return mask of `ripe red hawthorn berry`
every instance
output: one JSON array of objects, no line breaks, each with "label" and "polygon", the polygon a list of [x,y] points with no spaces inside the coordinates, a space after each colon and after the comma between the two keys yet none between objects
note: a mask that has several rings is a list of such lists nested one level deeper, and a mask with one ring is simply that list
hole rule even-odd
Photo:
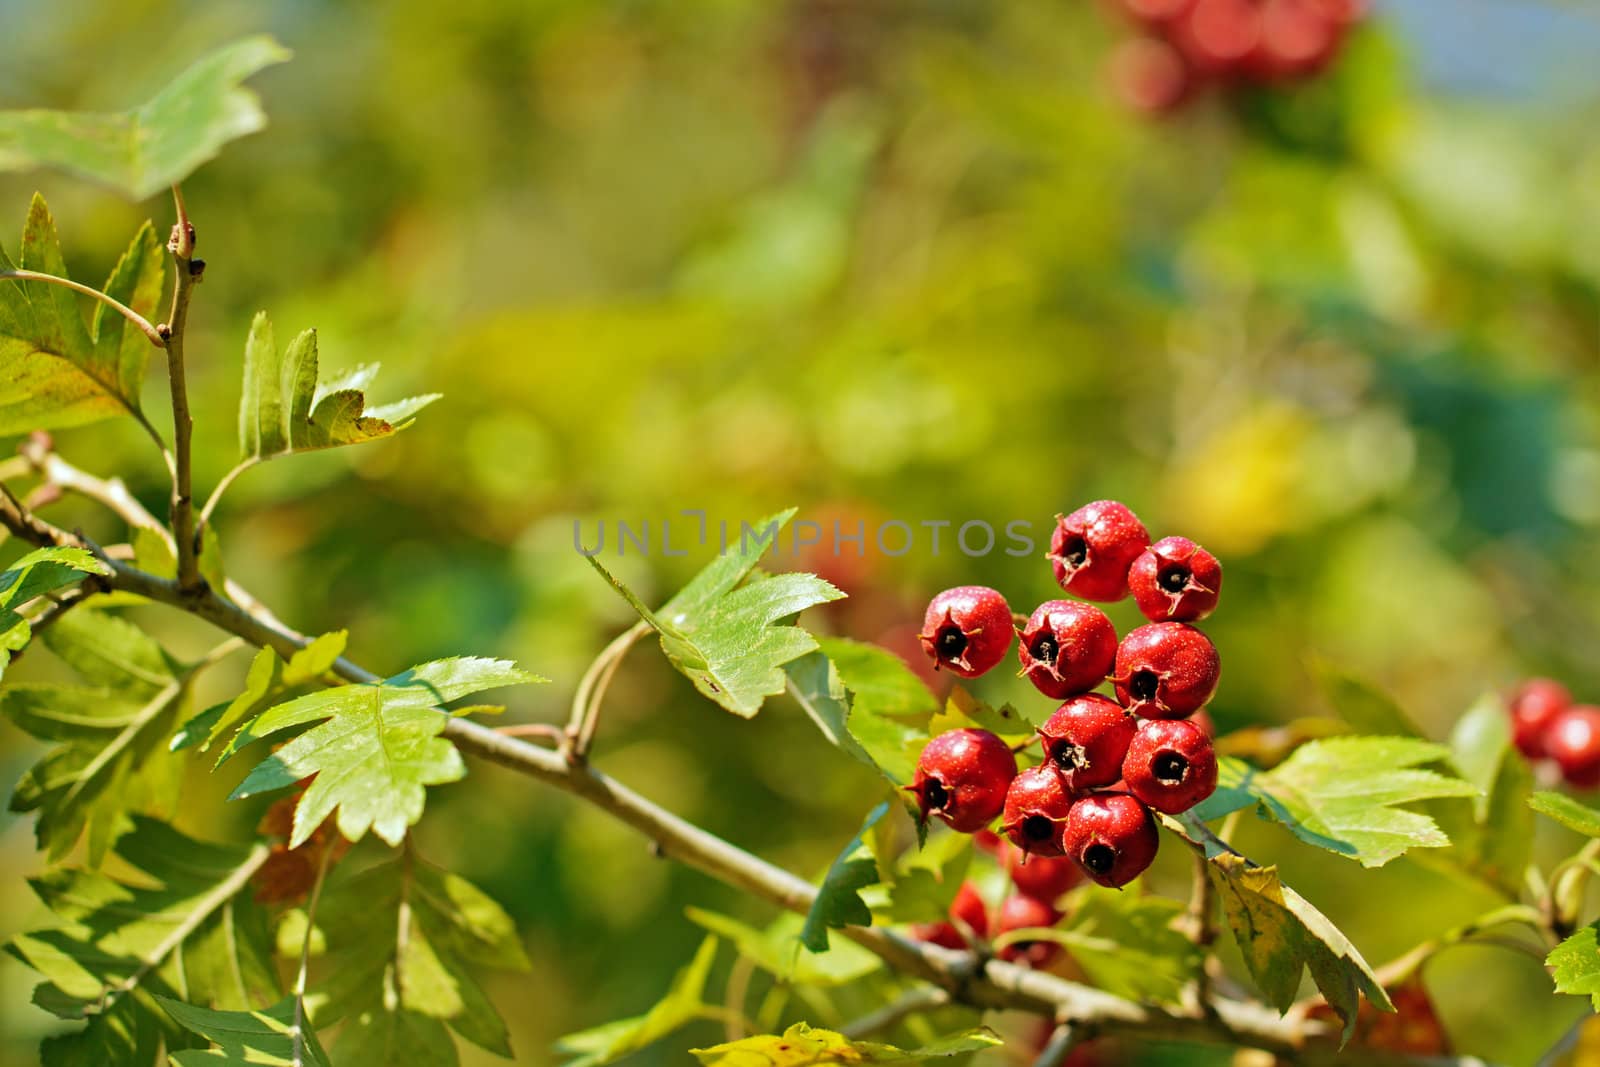
[{"label": "ripe red hawthorn berry", "polygon": [[1145,625],[1130,632],[1124,639],[1118,651],[1113,679],[1118,701],[1129,710],[1145,718],[1177,719],[1186,717],[1204,705],[1215,692],[1220,673],[1220,659],[1214,646],[1202,632],[1184,623],[1163,622]]},{"label": "ripe red hawthorn berry", "polygon": [[1166,537],[1152,545],[1134,561],[1129,572],[1128,585],[1140,610],[1148,619],[1157,622],[1168,621],[1191,622],[1206,618],[1216,607],[1222,581],[1222,568],[1215,556],[1191,540],[1181,537]]},{"label": "ripe red hawthorn berry", "polygon": [[917,940],[963,951],[969,947],[968,934],[962,931],[963,925],[972,937],[983,939],[989,936],[989,917],[987,907],[973,882],[967,880],[961,886],[948,911],[950,921],[915,925],[910,929],[911,936]]},{"label": "ripe red hawthorn berry", "polygon": [[1161,115],[1174,111],[1186,101],[1199,84],[1183,55],[1167,41],[1146,37],[1134,37],[1119,43],[1112,55],[1109,67],[1110,82],[1116,93],[1128,107],[1149,115]]},{"label": "ripe red hawthorn berry", "polygon": [[1259,36],[1255,47],[1247,58],[1246,65],[1252,75],[1264,81],[1280,80],[1314,73],[1333,57],[1340,43],[1341,27],[1321,11],[1312,0],[1268,0],[1262,9]]},{"label": "ripe red hawthorn berry", "polygon": [[1194,0],[1193,6],[1173,25],[1172,41],[1193,67],[1206,74],[1229,74],[1239,69],[1257,46],[1261,33],[1261,12],[1255,0]]},{"label": "ripe red hawthorn berry", "polygon": [[1126,785],[1135,797],[1152,809],[1169,814],[1179,814],[1212,795],[1217,783],[1217,759],[1211,742],[1201,728],[1189,720],[1145,720],[1139,727],[1128,749],[1122,773]]},{"label": "ripe red hawthorn berry", "polygon": [[1342,28],[1360,20],[1366,13],[1370,0],[1309,0],[1310,4],[1327,19]]},{"label": "ripe red hawthorn berry", "polygon": [[1082,880],[1082,872],[1070,858],[1032,855],[1007,843],[1001,855],[1001,862],[1018,893],[1051,904]]},{"label": "ripe red hawthorn berry", "polygon": [[1057,700],[1092,689],[1105,680],[1112,670],[1117,648],[1117,637],[1114,626],[1104,613],[1094,606],[1076,601],[1051,600],[1035,609],[1021,632],[1018,655],[1023,674],[1043,694]]},{"label": "ripe red hawthorn berry", "polygon": [[1544,735],[1544,751],[1558,765],[1565,780],[1574,787],[1588,789],[1600,785],[1600,708],[1588,705],[1574,705],[1551,720]]},{"label": "ripe red hawthorn berry", "polygon": [[1012,613],[1003,596],[995,590],[981,586],[961,586],[941,592],[930,602],[919,638],[926,653],[936,665],[964,677],[975,677],[984,673],[1001,661],[1011,642],[1014,630]]},{"label": "ripe red hawthorn berry", "polygon": [[939,817],[956,830],[969,833],[982,829],[999,815],[1005,806],[1008,788],[1016,774],[1015,756],[1005,742],[989,731],[971,728],[948,731],[930,740],[920,755],[913,783],[907,789],[917,795],[920,814],[924,820],[931,814]]},{"label": "ripe red hawthorn berry", "polygon": [[1148,868],[1157,853],[1159,841],[1156,825],[1145,805],[1133,796],[1120,793],[1102,793],[1084,797],[1073,804],[1064,830],[1063,841],[1068,855],[1076,860],[1092,880],[1104,886],[1121,888]]},{"label": "ripe red hawthorn berry", "polygon": [[1121,776],[1125,757],[1136,730],[1137,720],[1116,702],[1097,694],[1083,694],[1064,702],[1038,730],[1047,764],[1054,764],[1072,790],[1110,786]]},{"label": "ripe red hawthorn berry", "polygon": [[1130,509],[1117,501],[1096,501],[1058,518],[1046,558],[1050,560],[1056,579],[1063,589],[1085,599],[1104,602],[1118,601],[1127,595],[1127,572],[1133,561],[1149,544],[1148,531]]},{"label": "ripe red hawthorn berry", "polygon": [[1534,678],[1526,681],[1516,690],[1510,705],[1513,744],[1528,759],[1539,759],[1545,756],[1544,744],[1545,734],[1552,720],[1571,706],[1572,700],[1569,690],[1558,682],[1544,678]]},{"label": "ripe red hawthorn berry", "polygon": [[1061,856],[1060,831],[1074,800],[1063,775],[1049,763],[1020,772],[1013,781],[1005,797],[1002,827],[1003,834],[1019,849],[1037,856]]},{"label": "ripe red hawthorn berry", "polygon": [[[1014,930],[1053,927],[1061,918],[1061,913],[1048,903],[1032,896],[1018,894],[1009,897],[1001,904],[996,931],[996,937]],[[1002,960],[1038,968],[1046,966],[1059,952],[1061,946],[1051,941],[1020,941],[1004,947],[998,954]]]}]

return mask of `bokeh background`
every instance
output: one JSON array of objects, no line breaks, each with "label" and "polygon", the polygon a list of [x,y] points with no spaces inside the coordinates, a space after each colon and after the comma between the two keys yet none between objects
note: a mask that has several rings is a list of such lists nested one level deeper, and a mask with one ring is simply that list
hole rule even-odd
[{"label": "bokeh background", "polygon": [[[1106,87],[1105,60],[1122,30],[1087,0],[780,0],[317,3],[0,1],[10,60],[0,66],[0,106],[123,107],[205,49],[247,32],[274,32],[297,56],[254,80],[273,122],[186,183],[208,270],[190,340],[201,485],[231,466],[241,352],[250,314],[267,308],[282,338],[316,325],[326,367],[381,360],[376,401],[437,389],[446,396],[394,441],[278,462],[245,475],[219,512],[229,570],[304,630],[350,629],[353,656],[381,671],[456,652],[509,655],[554,683],[510,696],[512,720],[560,721],[576,678],[629,614],[573,550],[573,524],[667,519],[690,507],[736,523],[792,504],[816,522],[1029,521],[1040,537],[1054,514],[1103,496],[1127,500],[1157,533],[1185,532],[1225,559],[1224,607],[1208,625],[1226,665],[1213,713],[1223,730],[1329,713],[1314,668],[1328,662],[1382,684],[1436,737],[1483,691],[1544,671],[1599,699],[1600,296],[1600,10],[1555,0],[1388,0],[1325,76],[1299,89],[1207,100],[1166,121],[1135,116]],[[520,921],[536,970],[494,986],[523,1064],[549,1064],[557,1035],[646,1008],[700,939],[682,911],[691,902],[764,923],[769,911],[652,855],[607,818],[497,769],[477,765],[465,783],[432,791],[421,849],[486,886]],[[783,699],[749,723],[720,712],[641,645],[612,689],[598,764],[724,836],[812,876],[853,832],[877,786]],[[1484,907],[1483,896],[1407,859],[1374,873],[1297,845],[1280,829],[1246,826],[1239,840],[1340,923],[1375,964]],[[931,591],[974,580],[999,587],[1024,611],[1055,590],[1042,558],[943,550],[778,560],[824,571],[852,595],[818,625],[901,648]],[[1509,1063],[1528,1062],[1587,1006],[1553,994],[1536,962],[1475,947],[1440,956],[1427,978],[1457,1045]],[[170,221],[166,202],[131,205],[68,177],[0,175],[8,248],[35,187],[49,196],[75,274],[102,278],[140,220]],[[59,435],[63,454],[92,470],[120,474],[159,514],[166,498],[160,466],[132,426],[110,424]],[[28,1064],[51,1019],[28,1004],[32,975],[0,963],[0,1063]],[[32,826],[0,815],[0,935],[31,922]],[[231,781],[196,781],[183,824],[202,833],[247,832],[260,808],[221,803]],[[615,557],[606,562],[651,600],[663,599],[709,555]],[[31,742],[0,726],[0,776],[9,786],[38,755]],[[636,1059],[674,1064],[721,1032],[707,1023]],[[201,629],[153,612],[146,621],[184,651],[212,639]],[[118,537],[100,516],[66,501],[55,517]],[[1040,702],[1010,679],[984,679],[982,696]],[[1187,872],[1165,855],[1152,885],[1181,892]],[[1547,856],[1572,843],[1542,826]]]}]

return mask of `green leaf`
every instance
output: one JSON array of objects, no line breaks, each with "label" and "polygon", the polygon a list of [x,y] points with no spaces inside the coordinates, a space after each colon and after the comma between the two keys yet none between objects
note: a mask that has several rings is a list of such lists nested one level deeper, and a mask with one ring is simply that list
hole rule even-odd
[{"label": "green leaf", "polygon": [[187,722],[172,739],[171,748],[175,751],[202,742],[208,747],[231,728],[246,719],[255,717],[272,705],[318,681],[344,652],[348,636],[347,631],[340,630],[321,635],[304,648],[296,651],[286,663],[271,649],[263,648],[258,651],[247,673],[244,691],[231,701],[213,706]]},{"label": "green leaf", "polygon": [[776,978],[794,985],[832,987],[851,983],[883,967],[882,960],[866,949],[850,941],[839,940],[824,954],[799,952],[800,917],[788,914],[781,916],[765,929],[758,929],[727,916],[690,906],[686,911],[688,918],[704,929],[729,941],[740,955]]},{"label": "green leaf", "polygon": [[880,876],[884,883],[881,887],[863,894],[871,906],[874,916],[888,923],[933,923],[945,921],[950,907],[966,876],[974,853],[969,836],[951,831],[940,832],[923,841],[920,849],[908,851],[897,863],[887,864],[883,861],[889,850],[890,823],[879,820],[871,847],[878,860]]},{"label": "green leaf", "polygon": [[187,1050],[173,1053],[170,1058],[175,1067],[243,1067],[247,1065],[265,1065],[269,1067],[330,1067],[330,1063],[313,1030],[302,1019],[300,1032],[304,1034],[300,1047],[296,1048],[294,998],[286,999],[263,1011],[220,1011],[200,1007],[157,995],[156,1000],[167,1014],[187,1030],[204,1038],[217,1047],[209,1050]]},{"label": "green leaf", "polygon": [[16,171],[44,167],[59,168],[105,184],[140,201],[184,179],[229,142],[260,130],[266,121],[255,95],[239,86],[242,81],[264,68],[288,60],[290,53],[269,37],[259,36],[236,41],[201,58],[145,103],[129,111],[106,113],[34,110],[0,112],[0,170]]},{"label": "green leaf", "polygon": [[877,862],[865,840],[866,834],[888,810],[887,802],[875,806],[864,820],[861,829],[837,856],[825,876],[800,932],[800,943],[811,953],[823,953],[829,950],[828,928],[842,928],[846,926],[871,926],[873,919],[871,910],[858,891],[879,881]]},{"label": "green leaf", "polygon": [[449,1030],[500,1055],[511,1055],[506,1027],[474,975],[478,966],[523,970],[529,967],[513,923],[497,903],[466,881],[407,854],[327,887],[317,918],[333,968],[321,988],[326,997],[315,1014],[318,1026],[346,1019],[332,1057],[338,1065],[456,1062]]},{"label": "green leaf", "polygon": [[1420,738],[1424,736],[1407,714],[1388,694],[1370,681],[1320,659],[1312,664],[1312,673],[1335,712],[1361,734]]},{"label": "green leaf", "polygon": [[642,1049],[695,1020],[712,1017],[713,1011],[705,1002],[705,987],[715,956],[717,939],[709,936],[703,940],[691,962],[676,974],[666,995],[643,1015],[620,1020],[564,1036],[556,1042],[555,1051],[571,1058],[562,1067],[600,1067]]},{"label": "green leaf", "polygon": [[123,1063],[131,1053],[165,1039],[170,1048],[184,1048],[182,1037],[175,1041],[167,1018],[145,994],[182,995],[192,1004],[246,1012],[278,1002],[282,993],[272,958],[266,916],[250,897],[249,881],[270,853],[264,845],[242,846],[212,844],[194,840],[155,820],[136,818],[133,830],[117,843],[116,855],[141,875],[137,881],[120,881],[86,869],[52,869],[31,882],[58,925],[19,935],[6,947],[14,956],[41,973],[46,982],[35,991],[35,1002],[63,1018],[87,1020],[86,1028],[46,1046],[45,1062]]},{"label": "green leaf", "polygon": [[12,654],[24,648],[32,637],[30,625],[18,610],[33,599],[74,584],[87,575],[107,575],[112,572],[108,566],[83,549],[51,547],[34,550],[19,558],[0,574],[0,679],[3,675]]},{"label": "green leaf", "polygon": [[803,1022],[792,1025],[781,1035],[760,1035],[703,1049],[691,1050],[705,1067],[809,1067],[826,1064],[906,1064],[963,1054],[1002,1044],[1000,1038],[988,1028],[978,1028],[944,1038],[914,1050],[903,1050],[889,1045],[863,1041],[853,1041],[834,1031],[811,1027]]},{"label": "green leaf", "polygon": [[[122,413],[140,415],[139,398],[148,358],[154,347],[148,338],[118,313],[97,301],[91,325],[85,326],[78,295],[59,285],[38,281],[0,280],[0,434],[77,426]],[[162,291],[164,259],[152,225],[146,222],[108,280],[105,292],[148,318],[155,313]],[[68,277],[52,218],[43,198],[36,195],[31,204],[21,247],[21,268],[64,278]],[[16,267],[0,249],[0,271]]]},{"label": "green leaf", "polygon": [[1260,867],[1232,851],[1208,833],[1192,811],[1177,819],[1163,818],[1164,823],[1207,853],[1209,874],[1248,970],[1268,1002],[1285,1012],[1296,1000],[1303,971],[1309,969],[1316,986],[1344,1023],[1343,1040],[1348,1041],[1354,1030],[1361,994],[1382,1011],[1394,1011],[1389,997],[1360,953],[1332,923],[1300,895],[1280,881],[1276,867]]},{"label": "green leaf", "polygon": [[811,606],[841,598],[845,595],[817,576],[797,573],[750,577],[757,561],[793,513],[793,509],[764,520],[756,528],[762,535],[741,538],[738,552],[715,559],[658,612],[652,612],[593,556],[588,560],[659,635],[662,647],[672,665],[692,681],[703,694],[726,709],[747,718],[757,713],[767,697],[784,691],[788,679],[782,667],[818,648],[816,639],[799,627],[782,622]]},{"label": "green leaf", "polygon": [[0,712],[37,739],[59,743],[21,779],[10,803],[13,811],[38,811],[36,833],[40,846],[55,860],[66,854],[88,829],[90,864],[98,866],[113,839],[127,828],[129,815],[142,812],[170,813],[176,802],[182,768],[164,745],[183,709],[194,674],[177,670],[154,641],[128,621],[85,607],[61,616],[45,634],[45,644],[92,685],[21,684],[0,689]]},{"label": "green leaf", "polygon": [[1185,986],[1197,975],[1203,955],[1198,947],[1173,925],[1184,914],[1184,906],[1177,901],[1161,897],[1089,890],[1064,927],[1050,931],[1051,939],[1064,945],[1094,985],[1110,993],[1130,999],[1170,1003],[1178,1001]]},{"label": "green leaf", "polygon": [[356,444],[385,437],[409,426],[417,412],[440,396],[428,393],[368,411],[364,390],[377,374],[378,364],[363,365],[319,386],[318,348],[315,330],[303,331],[281,354],[276,347],[272,325],[264,311],[256,314],[246,345],[243,386],[239,418],[241,460],[263,461],[287,454]]},{"label": "green leaf", "polygon": [[1450,751],[1439,745],[1418,739],[1399,737],[1335,737],[1305,743],[1272,771],[1262,772],[1236,759],[1221,759],[1217,792],[1193,811],[1200,821],[1208,821],[1255,804],[1260,815],[1281,822],[1303,841],[1359,861],[1366,867],[1379,867],[1413,847],[1444,847],[1450,842],[1434,820],[1425,814],[1402,810],[1397,805],[1436,798],[1475,797],[1480,791],[1471,783],[1417,766],[1446,759]]},{"label": "green leaf", "polygon": [[1600,923],[1594,923],[1579,930],[1565,940],[1548,954],[1544,964],[1552,970],[1556,991],[1564,993],[1590,996],[1595,1010],[1600,1011]]},{"label": "green leaf", "polygon": [[1600,812],[1564,794],[1551,791],[1540,791],[1532,795],[1527,802],[1529,808],[1554,820],[1569,828],[1592,838],[1600,838]]},{"label": "green leaf", "polygon": [[232,793],[233,800],[294,786],[302,777],[315,776],[296,806],[290,848],[297,847],[335,810],[340,833],[355,842],[370,829],[392,845],[398,845],[423,811],[426,786],[448,783],[464,777],[466,767],[454,745],[439,736],[448,720],[438,706],[483,689],[541,681],[507,661],[458,658],[428,662],[374,685],[351,685],[316,692],[270,708],[242,727],[222,753],[224,760],[249,742],[309,723],[318,723],[259,763]]}]

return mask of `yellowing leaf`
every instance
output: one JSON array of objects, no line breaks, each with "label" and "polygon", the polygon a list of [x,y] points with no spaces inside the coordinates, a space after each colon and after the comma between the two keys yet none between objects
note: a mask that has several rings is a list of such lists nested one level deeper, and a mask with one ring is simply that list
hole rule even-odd
[{"label": "yellowing leaf", "polygon": [[851,1040],[836,1032],[797,1022],[780,1035],[762,1035],[692,1051],[704,1067],[807,1067],[830,1064],[905,1064],[958,1055],[1002,1044],[1000,1038],[988,1028],[978,1028],[944,1038],[915,1050],[903,1050],[887,1044]]}]

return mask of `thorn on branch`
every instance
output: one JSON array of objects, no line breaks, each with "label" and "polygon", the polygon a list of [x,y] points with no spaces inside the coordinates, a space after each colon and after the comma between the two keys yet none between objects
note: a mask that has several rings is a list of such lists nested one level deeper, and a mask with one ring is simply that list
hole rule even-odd
[{"label": "thorn on branch", "polygon": [[164,341],[169,340],[172,336],[172,329],[170,325],[166,323],[159,323],[155,328],[157,333]]}]

